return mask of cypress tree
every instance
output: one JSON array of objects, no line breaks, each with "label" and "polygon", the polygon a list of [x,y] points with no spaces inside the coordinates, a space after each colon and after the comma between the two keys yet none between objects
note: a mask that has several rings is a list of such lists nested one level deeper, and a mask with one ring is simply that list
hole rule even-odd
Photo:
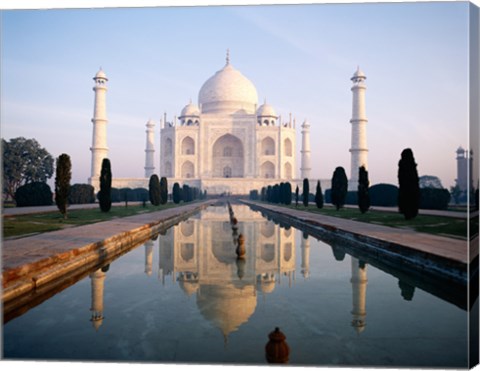
[{"label": "cypress tree", "polygon": [[193,194],[192,189],[189,185],[185,184],[184,184],[181,190],[181,198],[182,198],[184,202],[191,202],[193,199]]},{"label": "cypress tree", "polygon": [[283,182],[281,182],[279,186],[279,203],[284,204],[286,203],[285,190],[285,183]]},{"label": "cypress tree", "polygon": [[368,172],[363,165],[359,168],[358,193],[357,191],[358,197],[358,205],[360,210],[362,214],[368,211],[370,206],[369,185]]},{"label": "cypress tree", "polygon": [[272,187],[270,184],[267,188],[267,202],[273,202],[272,199]]},{"label": "cypress tree", "polygon": [[172,194],[173,202],[176,204],[180,203],[181,199],[180,188],[180,186],[178,182],[177,182],[173,184]]},{"label": "cypress tree", "polygon": [[306,177],[303,181],[303,192],[302,196],[303,200],[303,204],[306,208],[308,206],[309,198],[309,182],[307,178]]},{"label": "cypress tree", "polygon": [[65,220],[67,218],[67,214],[68,198],[70,190],[71,172],[71,162],[70,157],[66,154],[61,154],[56,160],[56,166],[55,189],[55,202],[59,210],[62,214]]},{"label": "cypress tree", "polygon": [[337,167],[334,172],[332,179],[332,185],[331,194],[332,202],[335,206],[338,211],[344,205],[348,189],[348,180],[345,171],[343,167]]},{"label": "cypress tree", "polygon": [[323,208],[324,202],[323,195],[320,182],[318,179],[316,188],[315,201],[316,205],[319,209]]},{"label": "cypress tree", "polygon": [[295,206],[298,207],[299,195],[299,188],[297,184],[295,192]]},{"label": "cypress tree", "polygon": [[285,185],[285,203],[286,205],[290,205],[292,201],[292,190],[290,182],[286,182]]},{"label": "cypress tree", "polygon": [[261,192],[261,201],[266,201],[266,197],[267,189],[266,187],[262,187]]},{"label": "cypress tree", "polygon": [[112,201],[111,200],[111,189],[112,177],[110,160],[108,158],[104,158],[102,162],[100,178],[100,190],[98,196],[100,207],[103,212],[108,212],[111,208]]},{"label": "cypress tree", "polygon": [[160,182],[160,202],[162,205],[167,203],[168,199],[168,185],[167,178],[165,177],[161,177]]},{"label": "cypress tree", "polygon": [[418,213],[420,199],[419,176],[418,178],[417,167],[412,150],[408,148],[402,151],[400,160],[398,164],[399,197],[399,212],[404,215],[405,219],[408,220],[413,219]]},{"label": "cypress tree", "polygon": [[280,188],[279,184],[275,184],[272,189],[272,202],[278,204],[280,201]]},{"label": "cypress tree", "polygon": [[149,183],[149,199],[152,205],[157,206],[159,206],[161,202],[161,193],[160,182],[158,177],[156,174],[152,174],[150,178]]}]

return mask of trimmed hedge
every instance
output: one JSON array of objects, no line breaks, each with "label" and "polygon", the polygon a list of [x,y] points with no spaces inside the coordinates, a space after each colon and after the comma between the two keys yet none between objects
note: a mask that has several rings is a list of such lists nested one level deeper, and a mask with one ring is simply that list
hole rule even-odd
[{"label": "trimmed hedge", "polygon": [[372,206],[382,206],[393,207],[398,206],[398,187],[394,185],[381,183],[374,185],[369,188],[370,204]]},{"label": "trimmed hedge", "polygon": [[69,204],[83,204],[94,203],[95,201],[94,186],[87,184],[75,184],[71,186],[69,195],[68,200]]},{"label": "trimmed hedge", "polygon": [[19,187],[15,194],[16,207],[37,206],[47,206],[52,205],[53,201],[53,194],[50,187],[47,183],[41,182],[32,182]]},{"label": "trimmed hedge", "polygon": [[429,188],[420,188],[420,208],[425,209],[446,210],[450,201],[451,196],[449,191],[447,189]]}]

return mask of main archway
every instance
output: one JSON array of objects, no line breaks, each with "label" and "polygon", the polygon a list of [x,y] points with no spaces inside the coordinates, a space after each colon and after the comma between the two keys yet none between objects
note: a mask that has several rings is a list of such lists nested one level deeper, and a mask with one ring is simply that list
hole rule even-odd
[{"label": "main archway", "polygon": [[244,151],[242,142],[236,137],[230,134],[226,134],[216,140],[213,146],[212,155],[212,177],[244,177]]}]

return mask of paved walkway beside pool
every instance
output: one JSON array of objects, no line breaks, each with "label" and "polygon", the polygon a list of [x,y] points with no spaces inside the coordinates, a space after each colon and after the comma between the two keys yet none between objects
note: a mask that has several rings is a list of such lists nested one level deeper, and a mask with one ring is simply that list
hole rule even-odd
[{"label": "paved walkway beside pool", "polygon": [[[56,205],[52,205],[48,206],[38,206],[24,207],[20,207],[2,208],[2,217],[8,217],[24,215],[55,212],[59,212]],[[91,203],[89,204],[76,204],[68,206],[68,210],[89,209],[99,208],[99,203]],[[126,204],[123,202],[116,202],[111,204],[113,206],[122,206]],[[134,202],[130,201],[127,205],[137,205],[142,203],[140,202]]]},{"label": "paved walkway beside pool", "polygon": [[59,266],[92,253],[101,256],[106,245],[114,245],[118,251],[118,244],[125,244],[134,240],[136,236],[147,235],[152,229],[164,222],[174,220],[178,222],[178,217],[188,216],[207,206],[213,201],[206,201],[187,204],[154,212],[140,214],[82,226],[72,227],[64,229],[6,241],[2,241],[2,285],[5,292],[5,287],[16,281],[27,278],[29,280],[37,281],[36,274],[44,274],[46,269],[55,270]]},{"label": "paved walkway beside pool", "polygon": [[286,216],[295,218],[303,222],[310,224],[318,225],[328,230],[337,231],[346,231],[355,235],[364,236],[389,243],[397,244],[418,251],[448,259],[457,262],[464,264],[469,264],[474,258],[478,256],[479,248],[479,242],[478,235],[470,244],[465,240],[457,239],[423,233],[416,232],[412,230],[388,227],[375,224],[359,222],[346,219],[331,217],[316,213],[282,207],[271,204],[261,203],[246,201],[247,204],[252,204]]}]

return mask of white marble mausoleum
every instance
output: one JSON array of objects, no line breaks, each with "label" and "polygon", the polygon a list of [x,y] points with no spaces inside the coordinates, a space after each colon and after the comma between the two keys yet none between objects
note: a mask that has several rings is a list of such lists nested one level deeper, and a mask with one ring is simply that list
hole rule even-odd
[{"label": "white marble mausoleum", "polygon": [[246,194],[253,189],[260,189],[264,186],[282,181],[292,181],[296,175],[296,135],[295,126],[291,119],[287,123],[282,122],[272,106],[265,102],[259,106],[257,91],[253,83],[231,64],[228,55],[225,66],[208,79],[201,88],[198,95],[198,106],[190,102],[183,109],[179,117],[172,122],[165,122],[160,132],[160,174],[167,177],[172,182],[186,183],[204,190],[211,194],[227,193],[236,194]]}]

